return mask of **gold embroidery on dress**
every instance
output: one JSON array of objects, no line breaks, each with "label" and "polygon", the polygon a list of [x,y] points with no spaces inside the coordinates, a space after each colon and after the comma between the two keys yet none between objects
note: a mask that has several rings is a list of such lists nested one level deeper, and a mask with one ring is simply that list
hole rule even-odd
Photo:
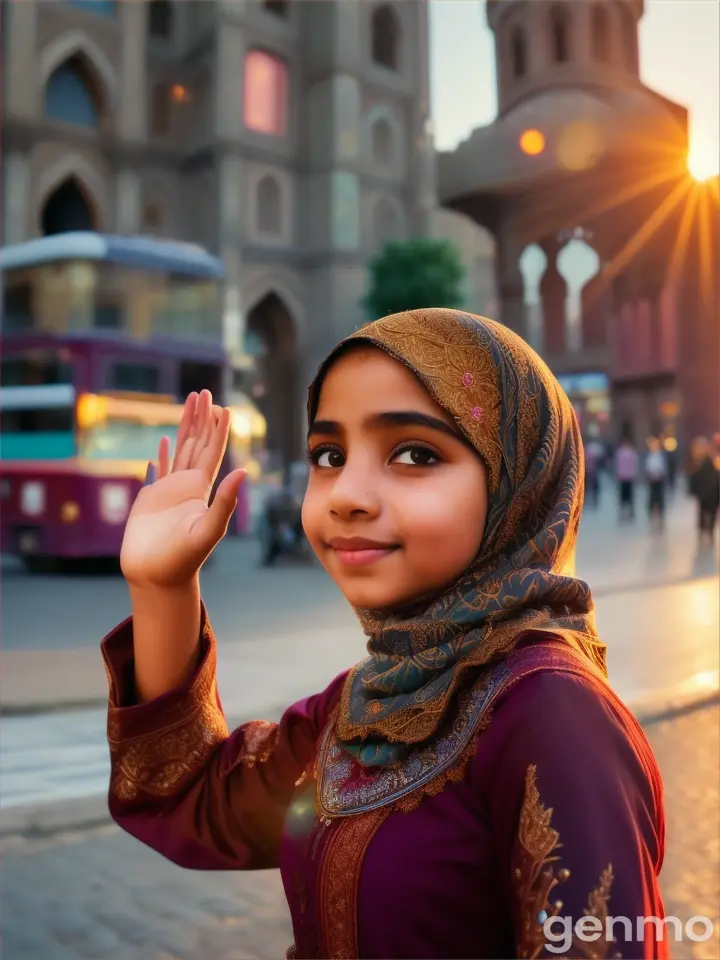
[{"label": "gold embroidery on dress", "polygon": [[115,690],[112,684],[107,728],[111,760],[111,793],[121,801],[134,800],[141,792],[159,797],[172,795],[184,778],[202,768],[219,744],[228,738],[228,728],[218,701],[216,686],[216,647],[209,624],[204,624],[204,639],[209,648],[206,659],[186,695],[179,698],[167,708],[163,715],[164,722],[162,727],[134,737],[122,737],[121,712],[114,698]]},{"label": "gold embroidery on dress", "polygon": [[322,928],[325,950],[321,955],[329,960],[354,960],[359,956],[357,924],[357,904],[360,875],[366,851],[374,835],[391,811],[385,808],[361,816],[343,819],[335,824],[324,854],[318,894],[322,915]]},{"label": "gold embroidery on dress", "polygon": [[243,727],[243,741],[239,751],[228,773],[240,764],[244,764],[251,768],[257,763],[264,763],[268,761],[275,751],[279,736],[279,725],[268,721],[258,720],[246,722]]},{"label": "gold embroidery on dress", "polygon": [[[517,954],[520,960],[534,960],[544,954],[547,939],[543,927],[549,918],[557,916],[562,908],[562,901],[549,902],[552,891],[570,877],[570,871],[564,867],[556,872],[552,865],[561,859],[554,853],[561,848],[559,833],[551,825],[553,809],[544,807],[541,802],[536,780],[537,767],[531,764],[526,771],[524,796],[518,826],[518,838],[520,849],[520,861],[513,871],[513,882],[518,902]],[[608,865],[601,875],[599,884],[590,894],[584,916],[599,919],[603,929],[597,940],[584,941],[572,936],[572,953],[562,955],[589,960],[606,960],[613,943],[606,938],[607,907],[613,880],[612,866]]]}]

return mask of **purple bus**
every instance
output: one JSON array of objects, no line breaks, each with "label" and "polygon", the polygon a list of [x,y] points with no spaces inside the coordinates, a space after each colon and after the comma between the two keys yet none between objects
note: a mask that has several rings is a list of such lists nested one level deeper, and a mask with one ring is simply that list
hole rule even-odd
[{"label": "purple bus", "polygon": [[175,431],[183,399],[193,390],[210,389],[219,403],[225,403],[229,365],[223,342],[222,308],[224,272],[222,262],[196,246],[146,238],[116,237],[84,232],[60,234],[4,248],[0,252],[3,288],[3,304],[0,331],[0,495],[2,499],[1,550],[24,558],[30,567],[37,558],[118,556],[125,519],[144,475],[147,460],[155,454],[159,437]]}]

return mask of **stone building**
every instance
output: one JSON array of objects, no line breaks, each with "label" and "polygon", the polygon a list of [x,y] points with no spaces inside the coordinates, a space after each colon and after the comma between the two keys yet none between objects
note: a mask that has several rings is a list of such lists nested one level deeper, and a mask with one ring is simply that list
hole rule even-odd
[{"label": "stone building", "polygon": [[[494,234],[500,319],[535,344],[564,382],[585,421],[612,435],[629,428],[640,443],[649,432],[689,435],[717,428],[720,411],[720,312],[717,299],[717,249],[717,189],[692,182],[687,169],[687,110],[643,84],[639,72],[638,25],[644,11],[643,0],[532,0],[487,0],[486,10],[496,49],[498,116],[491,124],[475,130],[455,151],[437,157],[439,202],[471,218]],[[594,251],[595,265],[572,292],[562,262],[569,249],[580,244]],[[531,251],[540,258],[534,291],[530,291],[525,261]],[[707,267],[700,276],[697,265],[704,259]]]},{"label": "stone building", "polygon": [[298,452],[304,388],[329,346],[361,322],[367,259],[389,239],[447,231],[464,243],[476,305],[489,298],[476,285],[489,269],[475,270],[480,256],[492,256],[492,246],[479,228],[455,213],[438,218],[429,118],[427,5],[424,1],[347,3],[268,0],[139,0],[3,0],[4,122],[4,243],[71,229],[166,236],[200,243],[223,258],[229,275],[225,328],[229,347],[242,363],[245,347],[255,356],[272,449],[293,457]]}]

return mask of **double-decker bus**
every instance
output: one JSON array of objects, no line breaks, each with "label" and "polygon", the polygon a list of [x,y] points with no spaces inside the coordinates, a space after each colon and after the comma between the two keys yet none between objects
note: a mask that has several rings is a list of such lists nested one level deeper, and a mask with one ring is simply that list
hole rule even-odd
[{"label": "double-decker bus", "polygon": [[[194,245],[136,237],[117,237],[84,232],[60,234],[4,248],[0,253],[3,291],[0,369],[0,444],[1,550],[31,562],[39,558],[110,557],[119,555],[125,520],[161,436],[175,433],[187,393],[208,388],[219,403],[227,403],[228,359],[223,344],[222,312],[224,271],[221,261]],[[233,419],[234,430],[259,430],[255,409],[242,416],[242,408]],[[251,449],[239,436],[229,449]]]}]

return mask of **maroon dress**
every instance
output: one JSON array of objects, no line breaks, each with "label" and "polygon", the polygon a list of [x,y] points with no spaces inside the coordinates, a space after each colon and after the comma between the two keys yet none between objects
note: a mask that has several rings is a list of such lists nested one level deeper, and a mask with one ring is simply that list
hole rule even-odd
[{"label": "maroon dress", "polygon": [[[112,765],[109,800],[112,816],[124,830],[180,866],[192,869],[244,870],[280,867],[296,940],[287,955],[308,958],[525,958],[550,956],[652,958],[669,955],[649,923],[638,939],[637,917],[664,917],[657,881],[664,848],[661,784],[650,747],[633,717],[599,677],[564,645],[546,640],[523,644],[510,658],[497,683],[474,701],[466,699],[457,709],[475,709],[471,740],[456,743],[462,724],[452,719],[432,752],[417,751],[398,769],[363,770],[341,753],[333,738],[333,721],[346,674],[338,676],[325,691],[289,707],[278,724],[256,720],[228,733],[216,687],[216,645],[203,612],[203,658],[197,671],[184,687],[141,705],[133,701],[132,620],[119,625],[102,643],[111,688],[108,728]],[[612,918],[630,918],[632,929]],[[356,812],[343,817],[343,805]]]}]

